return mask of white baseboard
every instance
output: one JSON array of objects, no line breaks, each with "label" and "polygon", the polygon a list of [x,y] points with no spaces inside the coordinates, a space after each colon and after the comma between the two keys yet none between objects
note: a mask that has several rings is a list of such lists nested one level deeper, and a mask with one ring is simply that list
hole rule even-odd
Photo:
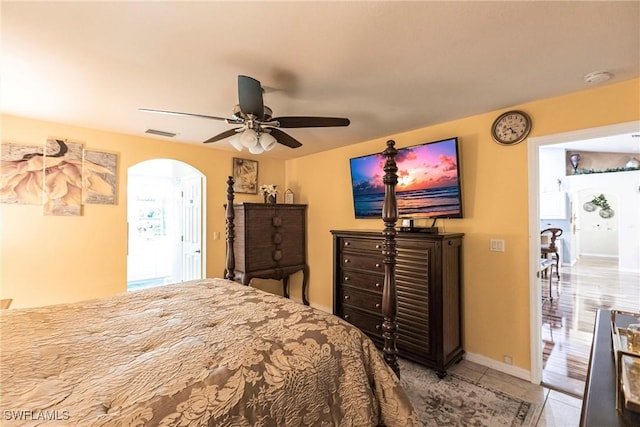
[{"label": "white baseboard", "polygon": [[482,365],[503,373],[528,381],[531,381],[531,375],[530,371],[518,367],[494,360],[484,356],[467,352],[464,357],[468,361]]},{"label": "white baseboard", "polygon": [[602,258],[613,259],[618,258],[618,255],[612,254],[608,254],[590,253],[586,253],[584,252],[580,254],[582,256],[598,258]]}]

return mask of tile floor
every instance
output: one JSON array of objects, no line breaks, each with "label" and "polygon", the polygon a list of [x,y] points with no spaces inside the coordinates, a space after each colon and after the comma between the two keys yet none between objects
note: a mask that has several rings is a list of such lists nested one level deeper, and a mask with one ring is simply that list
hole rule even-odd
[{"label": "tile floor", "polygon": [[571,396],[509,375],[475,363],[464,360],[449,369],[452,372],[493,389],[527,401],[540,404],[542,410],[536,416],[531,427],[573,427],[579,425],[582,400]]}]

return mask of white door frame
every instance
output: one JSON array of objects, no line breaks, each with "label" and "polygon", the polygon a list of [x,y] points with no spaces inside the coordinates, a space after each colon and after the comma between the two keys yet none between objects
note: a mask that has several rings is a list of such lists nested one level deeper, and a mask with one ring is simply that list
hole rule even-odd
[{"label": "white door frame", "polygon": [[542,379],[542,357],[541,336],[542,314],[540,301],[542,296],[536,275],[539,267],[540,226],[539,207],[539,148],[543,146],[622,134],[638,132],[640,120],[618,124],[556,134],[538,137],[529,138],[527,142],[528,148],[528,174],[529,206],[529,243],[530,333],[531,358],[530,369],[531,383],[540,384]]}]

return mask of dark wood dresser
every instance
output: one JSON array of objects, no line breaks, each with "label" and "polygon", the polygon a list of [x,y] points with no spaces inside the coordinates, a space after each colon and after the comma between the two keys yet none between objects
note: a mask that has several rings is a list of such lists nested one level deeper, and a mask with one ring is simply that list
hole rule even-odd
[{"label": "dark wood dresser", "polygon": [[289,298],[289,276],[299,271],[303,272],[302,294],[303,304],[309,305],[307,293],[308,269],[306,258],[306,205],[292,204],[234,203],[235,223],[234,251],[235,257],[234,279],[248,286],[252,278],[283,280],[283,293],[285,297]]},{"label": "dark wood dresser", "polygon": [[[448,367],[462,358],[464,352],[462,346],[461,289],[462,234],[457,233],[441,234],[431,234],[411,232],[397,232],[397,247],[396,282],[398,297],[398,336],[397,345],[399,356],[435,369],[440,377],[444,376]],[[383,317],[381,313],[381,302],[384,271],[383,258],[381,253],[383,236],[380,231],[332,231],[333,237],[334,275],[334,314],[362,329],[380,348],[383,343],[381,332]]]}]

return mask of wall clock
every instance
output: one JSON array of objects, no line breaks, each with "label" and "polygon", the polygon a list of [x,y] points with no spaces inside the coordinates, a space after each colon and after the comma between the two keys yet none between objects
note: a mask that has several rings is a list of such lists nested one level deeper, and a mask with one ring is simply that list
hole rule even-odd
[{"label": "wall clock", "polygon": [[497,143],[505,145],[513,145],[522,142],[528,135],[531,129],[531,117],[522,111],[516,110],[512,110],[504,113],[497,117],[492,126],[491,130],[491,134],[493,138]]}]

